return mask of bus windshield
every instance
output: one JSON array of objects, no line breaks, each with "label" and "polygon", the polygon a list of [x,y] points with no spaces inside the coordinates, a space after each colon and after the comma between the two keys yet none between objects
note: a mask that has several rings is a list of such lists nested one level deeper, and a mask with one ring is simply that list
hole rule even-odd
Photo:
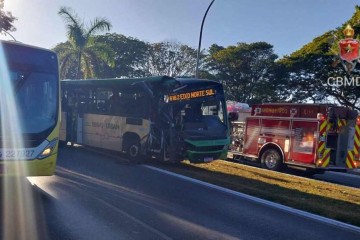
[{"label": "bus windshield", "polygon": [[25,134],[34,134],[41,133],[51,128],[56,124],[57,118],[57,79],[55,74],[36,72],[25,72],[10,70],[10,77],[15,93],[15,98],[17,109],[21,119],[25,119],[21,123],[22,125],[20,129]]},{"label": "bus windshield", "polygon": [[227,126],[226,116],[226,112],[224,108],[225,105],[223,101],[215,98],[203,98],[205,99],[194,101],[181,102],[173,104],[173,110],[175,118],[176,126],[182,130],[183,130],[186,136],[191,139],[196,138],[196,139],[205,138],[215,139],[220,138],[226,136]]},{"label": "bus windshield", "polygon": [[17,105],[19,113],[24,121],[22,121],[22,129],[23,133],[28,134],[40,133],[52,127],[56,124],[57,116],[57,79],[55,74],[36,72],[27,72],[11,70],[10,75],[11,80],[15,89]]},{"label": "bus windshield", "polygon": [[59,87],[58,78],[58,64],[56,54],[45,49],[41,49],[13,43],[3,42],[3,47],[6,58],[11,84],[13,88],[17,109],[21,120],[20,131],[32,138],[41,139],[49,134],[54,128],[58,120],[58,111],[59,95],[58,91]]}]

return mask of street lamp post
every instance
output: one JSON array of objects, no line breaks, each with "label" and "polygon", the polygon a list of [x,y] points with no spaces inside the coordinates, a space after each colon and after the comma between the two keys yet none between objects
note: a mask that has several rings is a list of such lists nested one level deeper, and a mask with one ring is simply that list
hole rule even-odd
[{"label": "street lamp post", "polygon": [[199,40],[198,48],[197,53],[197,57],[196,68],[195,77],[198,78],[199,66],[200,50],[201,48],[202,34],[203,27],[205,20],[206,17],[208,12],[215,0],[212,0],[207,9],[204,15],[201,26]]}]

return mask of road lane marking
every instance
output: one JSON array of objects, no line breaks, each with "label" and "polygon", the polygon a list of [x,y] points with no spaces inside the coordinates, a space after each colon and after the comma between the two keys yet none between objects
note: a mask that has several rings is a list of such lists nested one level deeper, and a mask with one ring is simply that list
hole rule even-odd
[{"label": "road lane marking", "polygon": [[157,235],[163,239],[168,240],[172,240],[172,238],[168,236],[164,233],[154,228],[137,218],[129,214],[117,207],[97,197],[94,197],[103,204],[107,206],[117,212],[121,214],[134,222],[138,224],[144,228]]},{"label": "road lane marking", "polygon": [[[123,196],[115,195],[116,197],[121,198],[136,204],[152,209],[156,209],[149,206],[145,204],[140,203],[124,196],[129,195],[138,195],[140,194],[133,190],[121,187],[115,184],[99,179],[89,176],[58,166],[57,169],[57,173],[62,171],[68,174],[72,174],[72,177],[77,178],[77,180],[72,180],[67,177],[63,177],[56,175],[51,177],[52,179],[59,178],[58,180],[52,180],[56,183],[65,183],[67,182],[74,186],[74,183],[79,183],[79,179],[88,183],[103,187],[103,188],[112,189],[117,192],[123,192]],[[95,195],[86,188],[82,188],[82,194],[86,194],[90,197],[120,214],[151,232],[159,237],[159,239],[171,240],[174,239],[169,236],[137,218],[122,210],[118,207]],[[37,188],[34,189],[39,193],[47,196],[59,200],[57,196],[49,195],[49,190],[47,186],[42,186],[45,182],[48,183],[47,180],[43,183],[39,177],[34,177],[28,181]],[[93,188],[93,186],[88,185],[89,190]],[[40,184],[35,181],[40,180]],[[68,206],[67,204],[63,206]],[[145,196],[139,195],[143,197]]]},{"label": "road lane marking", "polygon": [[191,182],[214,189],[246,199],[284,211],[310,219],[325,223],[331,225],[341,228],[360,233],[360,227],[349,224],[331,219],[307,212],[276,203],[252,196],[219,186],[199,180],[182,175],[175,173],[162,169],[147,165],[142,165],[143,167],[175,177],[184,180]]}]

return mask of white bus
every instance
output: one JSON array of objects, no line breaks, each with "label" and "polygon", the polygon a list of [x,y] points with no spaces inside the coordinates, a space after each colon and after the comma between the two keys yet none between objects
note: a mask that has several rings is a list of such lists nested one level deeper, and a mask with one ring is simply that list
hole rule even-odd
[{"label": "white bus", "polygon": [[177,79],[164,76],[134,79],[68,80],[61,81],[62,89],[62,123],[60,133],[60,139],[64,143],[69,142],[126,153],[133,162],[143,161],[147,158],[154,157],[164,160],[177,161],[188,159],[192,162],[207,162],[217,159],[226,157],[229,140],[229,127],[223,89],[221,84],[214,81],[194,79]]}]

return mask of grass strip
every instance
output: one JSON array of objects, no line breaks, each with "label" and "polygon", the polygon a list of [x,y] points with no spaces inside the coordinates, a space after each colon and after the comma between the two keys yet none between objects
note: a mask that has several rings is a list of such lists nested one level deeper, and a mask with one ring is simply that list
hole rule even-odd
[{"label": "grass strip", "polygon": [[320,181],[267,170],[241,164],[219,160],[210,163],[200,164],[192,164],[185,161],[178,164],[172,164],[154,163],[155,166],[177,173],[247,194],[295,208],[354,225],[360,226],[360,189]]}]

